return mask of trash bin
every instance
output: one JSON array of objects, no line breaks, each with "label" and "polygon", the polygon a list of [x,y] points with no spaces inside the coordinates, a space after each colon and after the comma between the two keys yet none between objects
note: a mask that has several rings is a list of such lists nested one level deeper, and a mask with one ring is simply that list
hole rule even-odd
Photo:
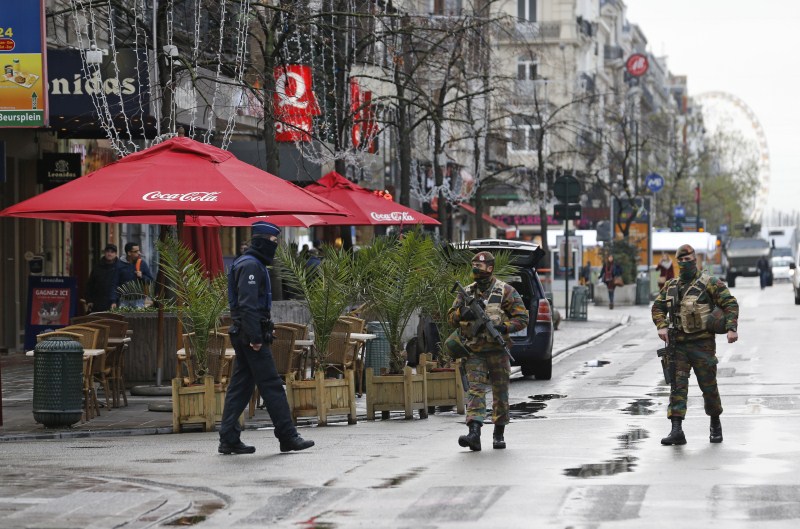
[{"label": "trash bin", "polygon": [[636,292],[635,305],[649,305],[650,301],[650,282],[649,278],[645,277],[637,277],[636,282]]},{"label": "trash bin", "polygon": [[570,304],[569,319],[572,320],[576,320],[587,321],[589,289],[585,286],[575,286],[572,291]]},{"label": "trash bin", "polygon": [[379,376],[381,368],[389,369],[390,365],[390,346],[380,322],[375,321],[367,323],[367,333],[377,335],[375,339],[367,341],[365,353],[365,368],[368,369],[372,368],[374,374]]},{"label": "trash bin", "polygon": [[67,427],[79,421],[82,415],[82,395],[83,347],[76,341],[65,338],[54,338],[39,342],[35,347],[34,359],[33,413],[35,421],[49,428]]}]

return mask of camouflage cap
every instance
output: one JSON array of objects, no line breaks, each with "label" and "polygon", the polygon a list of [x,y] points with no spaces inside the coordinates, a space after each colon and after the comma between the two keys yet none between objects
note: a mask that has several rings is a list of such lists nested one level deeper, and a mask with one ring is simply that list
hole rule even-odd
[{"label": "camouflage cap", "polygon": [[690,255],[695,253],[694,249],[691,245],[687,244],[683,244],[685,245],[680,246],[677,251],[676,254],[676,258],[680,258],[684,256]]},{"label": "camouflage cap", "polygon": [[495,258],[491,252],[485,251],[480,251],[472,258],[472,262],[484,262],[487,264],[494,264]]}]

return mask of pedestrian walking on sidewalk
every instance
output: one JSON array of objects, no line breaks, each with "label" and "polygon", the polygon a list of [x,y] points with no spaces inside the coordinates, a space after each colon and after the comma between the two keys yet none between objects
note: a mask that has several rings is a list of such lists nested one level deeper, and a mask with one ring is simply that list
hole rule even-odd
[{"label": "pedestrian walking on sidewalk", "polygon": [[[483,325],[477,333],[472,332],[477,315],[472,308],[467,306],[463,295],[459,293],[447,315],[450,325],[459,329],[463,347],[467,353],[465,364],[468,383],[466,422],[470,433],[459,437],[459,445],[474,451],[481,451],[480,433],[486,414],[486,393],[491,389],[493,397],[493,449],[506,449],[504,437],[505,426],[509,423],[509,409],[508,394],[510,374],[510,359],[505,349],[489,335]],[[510,333],[526,329],[529,319],[529,314],[519,293],[510,285],[493,276],[495,257],[489,252],[481,251],[472,258],[472,275],[474,282],[464,289],[469,295],[478,299],[485,306],[484,311],[507,344],[511,344]]]},{"label": "pedestrian walking on sidewalk", "polygon": [[279,439],[281,452],[298,451],[314,446],[314,442],[300,437],[293,423],[286,395],[269,346],[272,340],[272,329],[271,312],[272,294],[267,265],[272,263],[278,244],[279,228],[273,224],[260,221],[252,224],[252,239],[245,253],[234,261],[228,274],[228,295],[232,322],[229,332],[236,356],[235,367],[227,390],[220,430],[220,440],[218,451],[223,454],[247,454],[255,452],[255,447],[246,445],[240,440],[241,428],[238,419],[247,405],[256,385],[264,400],[274,428],[274,435]]},{"label": "pedestrian walking on sidewalk", "polygon": [[87,308],[89,313],[94,312],[103,312],[111,309],[113,300],[115,297],[114,287],[118,284],[120,271],[123,266],[122,262],[117,258],[117,246],[109,243],[104,247],[103,256],[91,271],[87,284],[86,291],[86,297],[88,304]]},{"label": "pedestrian walking on sidewalk", "polygon": [[[715,352],[715,333],[726,334],[728,343],[736,342],[738,338],[737,330],[739,309],[737,301],[722,280],[704,271],[698,271],[695,251],[689,244],[680,246],[676,254],[680,274],[666,283],[652,306],[652,319],[657,328],[659,338],[669,344],[671,334],[674,340],[673,346],[674,378],[671,388],[668,416],[672,424],[671,432],[660,442],[665,445],[682,445],[687,443],[681,424],[686,414],[689,376],[693,368],[704,397],[705,412],[710,418],[710,443],[719,443],[723,440],[720,416],[723,410],[717,384],[716,374],[718,361]],[[723,313],[713,311],[718,306]],[[674,329],[670,334],[671,325]]]},{"label": "pedestrian walking on sidewalk", "polygon": [[600,280],[607,285],[609,301],[609,309],[614,309],[614,299],[615,287],[623,285],[622,272],[622,267],[618,264],[614,262],[614,255],[609,254],[606,261],[603,266],[600,273]]}]

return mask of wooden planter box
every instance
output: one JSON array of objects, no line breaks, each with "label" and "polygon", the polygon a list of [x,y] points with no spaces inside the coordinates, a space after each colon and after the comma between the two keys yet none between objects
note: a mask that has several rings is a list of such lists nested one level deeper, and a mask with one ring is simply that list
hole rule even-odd
[{"label": "wooden planter box", "polygon": [[347,415],[349,424],[357,424],[354,370],[345,370],[344,378],[340,379],[325,378],[323,370],[318,369],[315,374],[315,378],[310,380],[295,380],[293,372],[286,376],[286,382],[287,400],[295,425],[298,417],[318,417],[319,425],[323,426],[327,425],[328,417],[336,415]]},{"label": "wooden planter box", "polygon": [[424,369],[420,369],[420,373],[414,374],[411,368],[406,366],[402,374],[394,375],[374,375],[372,369],[366,369],[366,389],[367,420],[375,420],[375,412],[381,411],[383,418],[388,418],[388,411],[404,411],[406,419],[413,419],[413,410],[417,409],[421,419],[427,418],[428,413],[427,386],[428,375]]},{"label": "wooden planter box", "polygon": [[[461,358],[452,363],[453,367],[447,368],[431,368],[426,365],[427,391],[427,400],[428,406],[456,406],[456,409],[459,414],[465,414],[465,391],[459,370]],[[425,366],[428,360],[427,355],[420,355],[419,366]]]},{"label": "wooden planter box", "polygon": [[195,424],[203,424],[203,431],[213,431],[216,422],[221,421],[226,392],[221,385],[215,385],[213,377],[205,376],[203,384],[191,385],[184,385],[181,378],[172,378],[173,428],[173,432],[179,433],[184,425]]}]

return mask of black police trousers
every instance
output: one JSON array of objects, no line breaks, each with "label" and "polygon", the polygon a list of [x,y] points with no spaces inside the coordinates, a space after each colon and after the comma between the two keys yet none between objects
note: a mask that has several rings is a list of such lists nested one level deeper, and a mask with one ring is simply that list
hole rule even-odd
[{"label": "black police trousers", "polygon": [[234,444],[240,440],[241,426],[238,419],[248,405],[256,385],[265,402],[274,428],[274,434],[278,439],[287,440],[297,435],[297,431],[292,421],[287,399],[282,380],[277,371],[270,348],[266,343],[256,352],[240,332],[230,337],[236,354],[234,369],[227,391],[219,434],[221,441]]}]

